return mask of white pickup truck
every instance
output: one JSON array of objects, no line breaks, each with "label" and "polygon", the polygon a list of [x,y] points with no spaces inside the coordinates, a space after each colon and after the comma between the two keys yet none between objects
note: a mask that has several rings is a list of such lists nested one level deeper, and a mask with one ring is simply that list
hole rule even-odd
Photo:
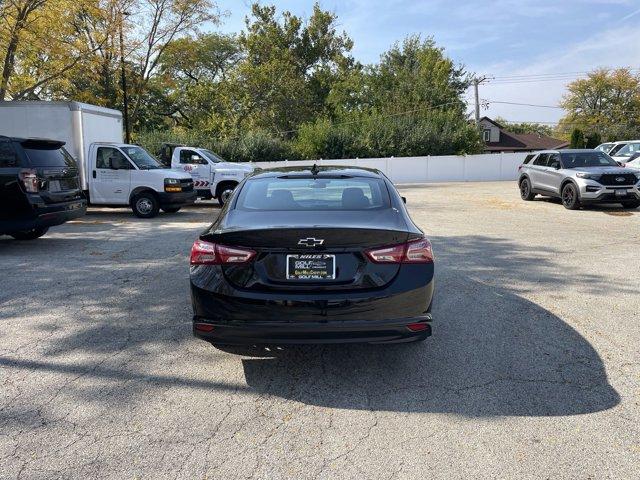
[{"label": "white pickup truck", "polygon": [[225,161],[212,151],[202,148],[196,147],[176,146],[171,157],[171,169],[181,169],[192,176],[198,198],[217,198],[220,205],[224,205],[236,186],[248,175],[254,171],[253,167]]},{"label": "white pickup truck", "polygon": [[76,102],[14,101],[0,103],[0,135],[12,137],[49,139],[64,142],[65,148],[77,162],[81,187],[90,204],[112,207],[130,206],[135,215],[144,218],[155,217],[160,209],[168,213],[177,212],[182,206],[194,203],[196,196],[191,175],[182,169],[176,170],[165,168],[153,157],[141,147],[122,143],[122,116],[119,111]]}]

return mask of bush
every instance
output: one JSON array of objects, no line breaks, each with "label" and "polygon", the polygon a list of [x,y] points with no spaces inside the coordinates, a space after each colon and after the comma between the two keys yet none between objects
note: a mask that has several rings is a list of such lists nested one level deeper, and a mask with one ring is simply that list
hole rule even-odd
[{"label": "bush", "polygon": [[235,162],[247,162],[276,161],[290,158],[291,152],[289,144],[261,131],[250,132],[245,135],[241,136],[218,139],[205,136],[201,133],[193,131],[176,129],[168,131],[148,131],[140,133],[135,137],[135,141],[152,153],[157,154],[163,143],[174,143],[205,148],[212,150],[228,161]]},{"label": "bush", "polygon": [[352,114],[338,122],[322,119],[302,125],[293,140],[286,141],[265,131],[250,131],[233,137],[212,138],[200,132],[176,129],[165,132],[156,131],[142,132],[136,136],[136,141],[153,153],[158,152],[161,144],[167,142],[198,146],[210,149],[229,161],[240,162],[261,162],[291,159],[339,159],[377,157],[397,157],[480,153],[483,145],[477,127],[456,111],[430,111],[420,114],[393,117],[376,114]]}]

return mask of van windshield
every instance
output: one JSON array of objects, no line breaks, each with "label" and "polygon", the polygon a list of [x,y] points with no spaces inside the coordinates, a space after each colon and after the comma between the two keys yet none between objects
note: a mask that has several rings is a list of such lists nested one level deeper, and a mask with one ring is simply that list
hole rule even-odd
[{"label": "van windshield", "polygon": [[157,169],[163,168],[161,164],[152,156],[148,152],[142,148],[138,146],[124,146],[126,147],[121,147],[122,151],[135,163],[138,168],[142,170]]}]

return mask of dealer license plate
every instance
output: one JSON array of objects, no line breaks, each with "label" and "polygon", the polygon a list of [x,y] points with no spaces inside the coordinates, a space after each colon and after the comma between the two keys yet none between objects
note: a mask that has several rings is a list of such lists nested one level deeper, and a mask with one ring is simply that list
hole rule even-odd
[{"label": "dealer license plate", "polygon": [[335,270],[336,264],[335,259],[335,255],[325,254],[292,254],[287,256],[287,267],[286,278],[293,280],[331,280],[335,279]]}]

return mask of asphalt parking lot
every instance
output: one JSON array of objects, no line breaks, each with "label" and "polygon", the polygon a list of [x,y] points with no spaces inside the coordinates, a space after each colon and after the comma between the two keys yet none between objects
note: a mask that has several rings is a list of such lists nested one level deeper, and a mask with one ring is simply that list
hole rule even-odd
[{"label": "asphalt parking lot", "polygon": [[197,233],[219,213],[217,206],[201,205],[151,220],[135,219],[128,210],[93,210],[84,218],[55,229],[35,243],[0,238],[0,478],[186,478],[637,478],[640,464],[640,213],[611,206],[571,212],[550,201],[521,202],[515,183],[495,183],[434,185],[402,188],[412,215],[433,241],[437,264],[434,336],[423,343],[388,346],[318,346],[266,351],[220,350],[192,337],[188,285],[188,252]]}]

